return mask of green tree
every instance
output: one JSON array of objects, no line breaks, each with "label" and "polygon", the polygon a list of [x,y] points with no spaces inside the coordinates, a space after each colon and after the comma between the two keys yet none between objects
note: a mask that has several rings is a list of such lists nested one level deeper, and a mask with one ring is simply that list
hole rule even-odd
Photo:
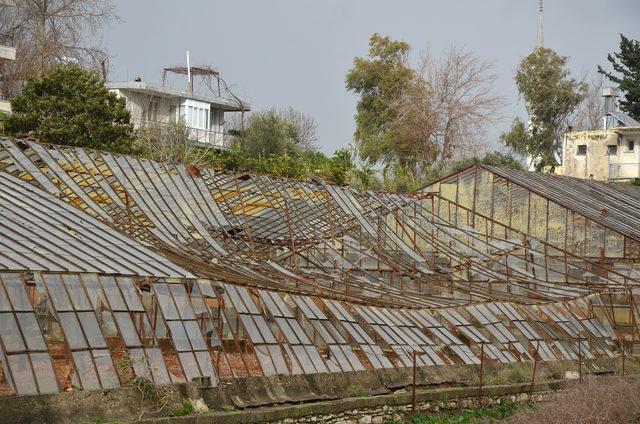
[{"label": "green tree", "polygon": [[570,73],[566,67],[567,58],[559,55],[551,49],[543,48],[537,48],[519,64],[515,78],[517,88],[524,101],[529,117],[528,126],[518,117],[513,123],[511,130],[501,136],[501,141],[519,153],[526,155],[532,158],[537,169],[550,165],[556,165],[555,156],[561,146],[560,137],[567,127],[567,119],[581,102],[585,95],[587,85],[571,77]]},{"label": "green tree", "polygon": [[598,66],[598,72],[604,75],[611,81],[619,85],[620,90],[624,93],[624,99],[620,100],[621,109],[637,120],[640,120],[640,42],[636,40],[630,39],[621,34],[620,51],[613,54],[608,54],[607,59],[611,64],[614,72],[621,74],[618,76],[611,72],[607,72],[600,66]]},{"label": "green tree", "polygon": [[250,118],[248,127],[243,131],[236,131],[231,148],[226,151],[207,155],[207,160],[218,168],[251,172],[291,178],[306,179],[316,176],[334,184],[344,185],[348,183],[349,172],[355,167],[351,151],[344,149],[337,150],[333,157],[328,157],[323,153],[315,151],[315,137],[316,125],[311,117],[289,108],[280,110],[271,109],[253,114]]},{"label": "green tree", "polygon": [[74,66],[59,66],[44,74],[42,78],[29,80],[21,93],[11,101],[12,114],[3,117],[5,133],[18,137],[32,132],[40,142],[92,148],[121,153],[130,153],[132,149],[132,127],[129,113],[126,109],[124,100],[109,91],[98,76],[82,68]]},{"label": "green tree", "polygon": [[324,154],[320,152],[303,152],[302,155],[308,164],[310,175],[315,175],[329,182],[339,185],[348,185],[349,174],[355,167],[352,152],[347,148],[343,148],[334,152],[333,157],[328,157]]},{"label": "green tree", "polygon": [[243,131],[238,133],[235,137],[233,143],[239,145],[248,157],[252,158],[273,156],[292,155],[296,154],[300,152],[301,131],[293,121],[284,118],[281,114],[274,110],[267,111],[252,114],[249,120],[249,126]]},{"label": "green tree", "polygon": [[365,160],[371,163],[382,162],[386,164],[403,163],[415,158],[416,143],[407,142],[406,132],[400,129],[396,130],[393,124],[398,120],[397,105],[402,94],[414,83],[415,73],[408,65],[409,44],[392,40],[388,37],[375,34],[370,37],[368,58],[355,57],[353,67],[346,75],[346,89],[359,96],[356,114],[356,127],[354,138],[359,155]]}]

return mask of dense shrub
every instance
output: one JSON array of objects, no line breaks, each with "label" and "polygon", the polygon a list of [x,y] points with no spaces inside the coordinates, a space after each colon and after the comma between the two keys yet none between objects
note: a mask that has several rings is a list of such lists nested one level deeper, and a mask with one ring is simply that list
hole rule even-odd
[{"label": "dense shrub", "polygon": [[533,410],[517,414],[505,422],[512,424],[536,423],[545,424],[557,424],[580,423],[584,424],[607,423],[622,423],[637,422],[640,412],[640,382],[636,379],[610,378],[587,378],[581,384],[576,383],[575,387],[563,393],[555,400],[539,405]]}]

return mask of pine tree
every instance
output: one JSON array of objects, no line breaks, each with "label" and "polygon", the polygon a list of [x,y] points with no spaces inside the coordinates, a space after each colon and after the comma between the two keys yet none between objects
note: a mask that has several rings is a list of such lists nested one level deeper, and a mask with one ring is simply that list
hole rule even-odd
[{"label": "pine tree", "polygon": [[607,72],[600,66],[598,66],[598,72],[604,75],[611,81],[619,85],[620,90],[624,94],[624,98],[620,101],[621,109],[635,119],[640,120],[640,43],[636,40],[630,39],[620,34],[621,39],[620,44],[620,51],[612,54],[608,54],[607,59],[611,63],[614,72]]}]

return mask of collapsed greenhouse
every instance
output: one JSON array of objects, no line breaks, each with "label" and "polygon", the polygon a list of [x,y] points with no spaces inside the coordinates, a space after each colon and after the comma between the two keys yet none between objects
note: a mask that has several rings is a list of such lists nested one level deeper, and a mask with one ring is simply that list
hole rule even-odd
[{"label": "collapsed greenhouse", "polygon": [[65,146],[49,146],[26,140],[1,139],[0,154],[0,333],[1,393],[27,395],[62,392],[70,387],[87,390],[116,388],[139,376],[159,385],[203,379],[213,386],[241,377],[345,372],[412,367],[412,356],[422,368],[450,364],[479,364],[481,360],[509,363],[535,360],[550,361],[631,355],[636,344],[640,274],[640,187],[475,165],[413,193],[403,194],[353,190],[316,181],[306,182],[255,175],[222,173],[198,166],[156,162],[133,157]]}]

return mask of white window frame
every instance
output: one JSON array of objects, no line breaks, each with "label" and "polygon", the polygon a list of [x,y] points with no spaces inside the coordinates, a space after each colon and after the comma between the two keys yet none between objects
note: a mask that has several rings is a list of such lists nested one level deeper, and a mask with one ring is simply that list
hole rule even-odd
[{"label": "white window frame", "polygon": [[178,118],[183,117],[188,127],[203,130],[209,130],[211,125],[210,120],[210,104],[208,103],[198,101],[189,99],[185,99],[184,101],[177,110],[179,114]]}]

